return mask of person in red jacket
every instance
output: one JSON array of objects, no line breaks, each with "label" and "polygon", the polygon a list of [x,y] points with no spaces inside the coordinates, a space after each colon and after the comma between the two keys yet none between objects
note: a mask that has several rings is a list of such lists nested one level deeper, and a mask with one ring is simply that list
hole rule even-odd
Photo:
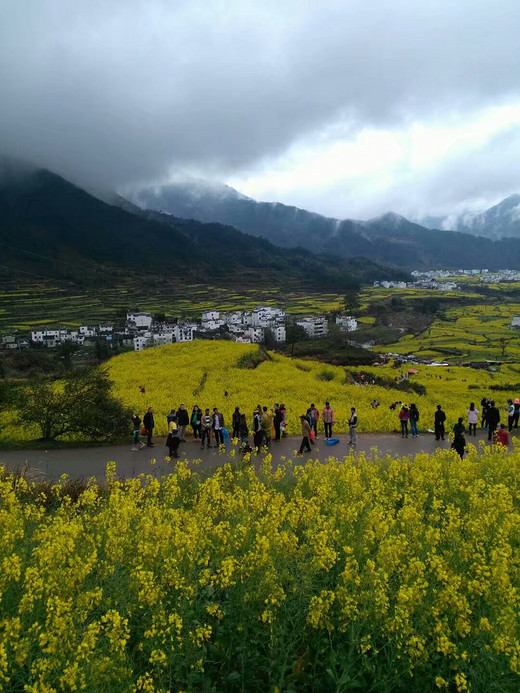
[{"label": "person in red jacket", "polygon": [[404,437],[408,438],[408,422],[410,418],[410,412],[406,404],[403,404],[401,409],[399,413],[399,418],[401,425],[401,434],[404,439]]},{"label": "person in red jacket", "polygon": [[505,424],[501,424],[499,429],[495,432],[495,436],[494,436],[496,444],[502,445],[507,448],[509,447],[509,435],[507,430]]}]

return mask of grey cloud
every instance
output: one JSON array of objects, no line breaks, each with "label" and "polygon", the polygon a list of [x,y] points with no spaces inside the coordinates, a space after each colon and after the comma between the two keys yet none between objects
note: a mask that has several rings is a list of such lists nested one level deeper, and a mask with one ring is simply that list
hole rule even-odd
[{"label": "grey cloud", "polygon": [[256,2],[223,0],[160,1],[70,0],[4,0],[0,7],[0,150],[52,167],[76,180],[116,187],[166,177],[169,171],[186,169],[214,177],[230,175],[283,152],[294,141],[343,117],[346,127],[385,126],[441,113],[446,109],[479,107],[518,93],[519,52],[515,50],[520,19],[520,5],[514,0],[441,0],[416,4],[405,0],[356,0],[319,3],[302,0]]}]

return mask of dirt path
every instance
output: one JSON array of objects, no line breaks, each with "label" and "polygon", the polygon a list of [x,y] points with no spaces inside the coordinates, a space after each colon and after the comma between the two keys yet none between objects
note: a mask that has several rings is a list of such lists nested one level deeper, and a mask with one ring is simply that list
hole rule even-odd
[{"label": "dirt path", "polygon": [[[160,475],[171,469],[173,463],[165,461],[165,456],[168,452],[164,445],[164,438],[156,438],[154,448],[145,448],[137,452],[132,451],[130,445],[93,448],[78,448],[58,450],[30,450],[0,451],[0,464],[12,469],[16,469],[26,465],[35,471],[35,475],[55,480],[65,473],[71,478],[92,477],[103,480],[107,462],[116,461],[118,473],[125,478],[137,476],[141,473],[152,473]],[[371,448],[377,448],[381,454],[413,456],[421,452],[434,452],[437,448],[446,449],[450,447],[449,441],[437,442],[432,434],[425,433],[416,439],[404,439],[398,434],[359,434],[356,451],[370,452]],[[197,441],[189,440],[179,447],[180,457],[189,461],[201,460],[197,468],[205,471],[209,471],[229,460],[229,456],[214,449],[201,450]],[[339,444],[331,447],[327,446],[322,438],[318,439],[310,454],[304,453],[303,459],[310,458],[324,461],[331,455],[340,458],[350,454],[351,448],[348,444],[348,436],[339,434]],[[278,443],[272,443],[271,448],[274,464],[279,463],[282,458],[294,458],[294,451],[298,449],[301,441],[301,437],[289,437]],[[467,441],[487,440],[487,431],[479,431],[476,438],[465,437]],[[255,459],[259,463],[264,455],[260,455]]]}]

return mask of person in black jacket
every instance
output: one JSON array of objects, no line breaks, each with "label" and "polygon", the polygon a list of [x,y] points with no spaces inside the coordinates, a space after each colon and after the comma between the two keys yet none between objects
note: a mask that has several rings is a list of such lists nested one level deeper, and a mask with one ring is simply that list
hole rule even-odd
[{"label": "person in black jacket", "polygon": [[500,421],[500,413],[498,409],[495,405],[494,400],[490,400],[490,405],[487,411],[488,435],[488,440],[491,441],[493,440],[493,435]]},{"label": "person in black jacket", "polygon": [[234,411],[232,415],[232,438],[238,438],[240,434],[240,427],[241,415],[239,407],[237,406]]},{"label": "person in black jacket", "polygon": [[274,417],[273,421],[275,432],[275,441],[280,443],[281,435],[281,426],[283,418],[283,415],[281,410],[279,404],[276,403],[274,407]]},{"label": "person in black jacket", "polygon": [[483,397],[480,404],[481,404],[481,429],[484,429],[487,425],[487,413],[490,405],[489,404],[489,400],[485,397]]},{"label": "person in black jacket", "polygon": [[441,405],[437,405],[437,409],[435,413],[434,419],[434,423],[435,437],[437,441],[441,439],[444,441],[445,429],[446,414],[442,411]]},{"label": "person in black jacket", "polygon": [[181,442],[184,442],[185,440],[184,434],[186,426],[189,424],[189,416],[184,404],[181,404],[177,412],[177,418],[178,436]]},{"label": "person in black jacket", "polygon": [[201,438],[201,426],[202,410],[197,406],[199,405],[194,405],[193,408],[190,421],[193,430],[194,438]]},{"label": "person in black jacket", "polygon": [[152,438],[154,426],[153,408],[149,407],[143,418],[143,424],[147,431],[147,447],[153,447]]}]

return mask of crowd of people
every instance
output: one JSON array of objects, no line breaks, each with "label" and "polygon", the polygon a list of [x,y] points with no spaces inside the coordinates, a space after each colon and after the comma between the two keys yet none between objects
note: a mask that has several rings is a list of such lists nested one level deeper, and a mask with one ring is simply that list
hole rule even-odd
[{"label": "crowd of people", "polygon": [[[191,427],[194,439],[200,441],[201,449],[214,447],[218,448],[229,441],[230,434],[222,414],[217,407],[203,409],[194,404],[190,414],[183,403],[176,409],[172,409],[166,418],[168,435],[166,443],[171,457],[178,457],[179,443],[184,442],[187,428]],[[469,436],[476,436],[478,423],[488,432],[488,440],[509,446],[509,432],[518,428],[520,416],[520,399],[509,399],[506,406],[507,424],[501,423],[500,412],[493,399],[484,397],[480,403],[480,411],[472,401],[467,411],[467,429],[461,416],[452,428],[453,438],[452,447],[463,457],[466,445],[465,434],[467,430]],[[244,451],[260,450],[263,446],[269,447],[272,442],[278,443],[286,435],[287,409],[283,403],[277,403],[271,408],[258,404],[252,414],[250,430],[246,414],[236,406],[231,418],[231,437],[238,440]],[[302,439],[298,454],[302,455],[304,451],[310,452],[318,437],[318,425],[322,423],[326,440],[330,445],[337,441],[333,436],[333,428],[336,421],[335,411],[328,400],[320,411],[313,402],[300,417]],[[390,405],[391,412],[397,409],[402,438],[419,438],[419,410],[415,403],[407,404],[396,401]],[[153,408],[149,407],[142,420],[137,414],[133,414],[133,443],[132,450],[136,451],[146,446],[153,447],[153,435],[155,424]],[[445,440],[447,417],[441,405],[437,405],[432,428],[427,430],[434,433],[436,441]],[[357,442],[358,414],[355,407],[351,407],[348,423],[349,433],[349,445],[355,446]],[[249,444],[251,434],[253,447]],[[374,409],[375,400],[370,404]],[[146,445],[141,438],[146,437]]]},{"label": "crowd of people", "polygon": [[[172,409],[166,418],[168,434],[166,444],[172,457],[178,457],[178,450],[180,443],[185,441],[186,428],[191,427],[194,439],[200,441],[201,449],[221,446],[229,440],[229,432],[222,413],[215,406],[211,412],[209,408],[203,409],[194,404],[190,415],[183,403],[177,410]],[[243,448],[250,448],[250,434],[254,447],[259,451],[264,446],[270,447],[271,441],[277,443],[286,435],[287,411],[284,403],[275,403],[272,408],[258,404],[252,414],[250,430],[246,415],[236,406],[231,418],[231,437],[238,440]],[[318,423],[322,420],[327,441],[332,438],[332,428],[336,421],[334,408],[327,402],[320,412],[312,402],[306,412],[299,417],[302,424],[302,441],[300,455],[305,447],[310,450],[318,435]],[[136,412],[132,415],[133,431],[133,441],[132,450],[136,451],[145,447],[154,447],[153,436],[155,424],[153,407],[149,407],[142,420]],[[357,415],[353,407],[349,422],[350,444],[356,445]],[[146,445],[142,439],[146,437]]]},{"label": "crowd of people", "polygon": [[[481,429],[488,431],[488,440],[509,447],[509,434],[513,428],[517,429],[520,416],[520,399],[508,399],[505,409],[507,416],[507,429],[505,423],[500,423],[501,419],[500,411],[493,399],[484,397],[481,401],[481,413],[474,402],[470,403],[467,413],[468,436],[476,436],[479,419],[481,415]],[[399,402],[395,402],[389,407],[393,411],[400,405],[398,417],[400,422],[402,437],[408,438],[408,422],[412,437],[418,437],[418,431],[419,411],[414,403],[409,405]],[[452,447],[463,458],[466,445],[464,417],[459,417],[457,423],[452,427],[453,437]],[[441,405],[437,405],[434,417],[434,425],[433,432],[437,441],[445,441],[446,429],[446,414],[443,410]]]}]

